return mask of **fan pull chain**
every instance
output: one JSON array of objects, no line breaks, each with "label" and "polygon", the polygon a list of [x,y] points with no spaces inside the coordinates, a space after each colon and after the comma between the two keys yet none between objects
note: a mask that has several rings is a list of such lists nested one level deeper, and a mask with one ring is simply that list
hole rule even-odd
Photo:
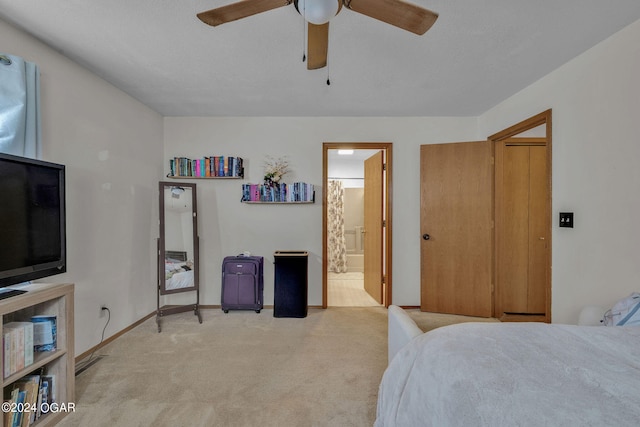
[{"label": "fan pull chain", "polygon": [[306,56],[307,36],[307,27],[306,22],[304,18],[304,15],[301,14],[302,18],[303,28],[303,53],[302,62],[304,63],[306,60]]},{"label": "fan pull chain", "polygon": [[330,85],[330,57],[329,53],[332,51],[329,49],[330,41],[332,39],[328,38],[327,43],[327,49],[328,51],[326,60],[327,74],[327,79],[326,83],[329,87]]}]

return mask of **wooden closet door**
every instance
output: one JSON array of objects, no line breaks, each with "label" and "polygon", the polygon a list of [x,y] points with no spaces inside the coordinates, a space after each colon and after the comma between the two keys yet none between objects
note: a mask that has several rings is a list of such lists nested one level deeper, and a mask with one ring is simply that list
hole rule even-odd
[{"label": "wooden closet door", "polygon": [[527,308],[529,313],[546,313],[547,283],[549,264],[548,266],[549,252],[549,238],[548,234],[550,213],[549,199],[547,188],[547,146],[530,146],[530,176],[529,247],[529,272],[528,301]]},{"label": "wooden closet door", "polygon": [[497,234],[497,282],[500,288],[499,300],[496,306],[499,317],[503,312],[512,313],[528,313],[529,233],[529,146],[503,147],[503,160],[498,164],[502,166],[502,184],[497,191],[501,200]]},{"label": "wooden closet door", "polygon": [[501,317],[505,315],[546,315],[546,299],[548,259],[548,227],[549,213],[547,183],[547,146],[538,144],[535,145],[500,143],[496,148],[496,278],[497,285],[496,300],[496,316]]}]

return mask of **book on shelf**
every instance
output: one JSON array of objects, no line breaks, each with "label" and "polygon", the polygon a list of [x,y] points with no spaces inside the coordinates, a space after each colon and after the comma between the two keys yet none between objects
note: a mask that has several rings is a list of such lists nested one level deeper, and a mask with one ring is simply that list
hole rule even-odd
[{"label": "book on shelf", "polygon": [[55,351],[57,347],[57,320],[56,316],[46,315],[31,316],[31,321],[33,324],[33,348],[35,352]]},{"label": "book on shelf", "polygon": [[16,425],[22,427],[27,427],[33,423],[36,419],[38,400],[40,385],[40,375],[28,375],[16,381],[12,385],[13,389],[18,389],[22,393],[24,393],[23,407],[17,409],[23,409],[21,416],[21,422]]},{"label": "book on shelf", "polygon": [[243,159],[239,157],[229,156],[207,156],[197,159],[193,159],[185,157],[176,157],[169,160],[169,165],[170,171],[168,176],[175,177],[244,177],[244,172]]},{"label": "book on shelf", "polygon": [[8,377],[18,371],[32,364],[34,360],[34,325],[30,322],[16,322],[7,323],[3,325],[3,374],[4,378]]},{"label": "book on shelf", "polygon": [[260,200],[260,186],[257,184],[251,184],[249,185],[250,191],[250,199],[248,199],[252,201],[256,201]]},{"label": "book on shelf", "polygon": [[[17,388],[12,388],[11,391],[10,398],[8,401],[11,405],[8,407],[11,409],[17,409],[19,405],[23,404],[26,396],[26,392]],[[22,417],[23,413],[19,411],[15,410],[13,411],[5,412],[5,427],[20,427],[22,421]]]},{"label": "book on shelf", "polygon": [[296,182],[291,184],[281,183],[276,185],[254,184],[243,184],[242,189],[242,197],[241,201],[246,202],[264,202],[268,203],[279,202],[285,203],[300,202],[315,202],[315,193],[313,184],[301,182]]},{"label": "book on shelf", "polygon": [[[39,399],[41,403],[37,409],[43,413],[49,412],[47,410],[53,402],[55,403],[55,375],[41,375],[40,387],[39,394],[40,394]],[[38,418],[41,414],[40,413],[36,415]],[[48,405],[42,405],[42,403],[46,403]]]},{"label": "book on shelf", "polygon": [[12,410],[5,412],[4,427],[27,427],[34,424],[43,414],[49,412],[50,405],[55,402],[53,390],[54,375],[45,375],[45,368],[43,367],[15,381],[9,386],[4,388],[4,401],[9,403]]}]

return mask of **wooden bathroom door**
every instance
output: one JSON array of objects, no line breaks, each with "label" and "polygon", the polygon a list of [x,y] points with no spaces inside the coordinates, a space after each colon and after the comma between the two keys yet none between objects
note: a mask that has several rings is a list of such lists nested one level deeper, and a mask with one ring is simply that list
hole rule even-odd
[{"label": "wooden bathroom door", "polygon": [[365,291],[381,305],[383,301],[383,243],[384,181],[383,175],[384,171],[384,153],[380,151],[364,161],[364,282]]}]

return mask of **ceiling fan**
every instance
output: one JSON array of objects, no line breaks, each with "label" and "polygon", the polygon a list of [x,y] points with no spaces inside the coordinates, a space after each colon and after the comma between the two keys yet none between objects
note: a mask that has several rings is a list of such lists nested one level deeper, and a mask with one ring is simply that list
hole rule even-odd
[{"label": "ceiling fan", "polygon": [[196,14],[199,19],[208,25],[215,26],[292,4],[292,3],[308,24],[307,68],[311,70],[324,67],[327,63],[329,20],[340,12],[343,6],[351,10],[421,36],[436,22],[438,14],[429,10],[402,0],[241,0],[241,1]]}]

